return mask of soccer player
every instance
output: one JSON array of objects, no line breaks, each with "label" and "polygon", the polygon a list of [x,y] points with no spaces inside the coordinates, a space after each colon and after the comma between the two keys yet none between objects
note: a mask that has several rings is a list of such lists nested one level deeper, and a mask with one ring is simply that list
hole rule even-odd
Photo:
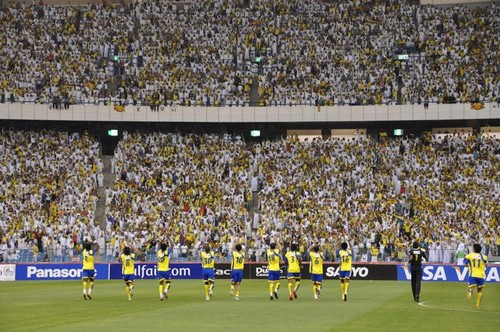
[{"label": "soccer player", "polygon": [[231,272],[231,278],[230,295],[235,295],[234,299],[239,300],[241,282],[243,277],[243,273],[245,257],[244,252],[242,252],[242,244],[236,244],[232,253]]},{"label": "soccer player", "polygon": [[205,289],[206,301],[209,301],[213,294],[214,283],[215,279],[214,280],[215,256],[214,251],[211,250],[208,244],[204,247],[204,251],[201,253],[202,263],[202,277],[204,281]]},{"label": "soccer player", "polygon": [[472,298],[473,288],[477,286],[477,293],[476,308],[479,309],[482,298],[483,293],[482,292],[486,275],[486,268],[488,264],[487,256],[481,254],[481,249],[482,249],[480,244],[473,244],[474,253],[470,253],[466,255],[464,263],[468,267],[469,271],[469,279],[467,296],[468,300]]},{"label": "soccer player", "polygon": [[[285,255],[285,261],[287,265],[287,276],[288,284],[289,300],[297,299],[298,295],[297,294],[301,281],[301,272],[300,272],[302,260],[301,255],[298,251],[298,244],[292,243],[289,251]],[[295,280],[295,286],[293,284]]]},{"label": "soccer player", "polygon": [[309,249],[310,253],[310,264],[309,271],[311,274],[311,279],[313,283],[313,288],[314,300],[318,300],[321,294],[321,290],[323,278],[323,262],[324,258],[322,253],[320,251],[319,245],[314,245]]},{"label": "soccer player", "polygon": [[[157,253],[158,263],[157,269],[158,273],[159,285],[159,290],[160,300],[168,299],[168,292],[170,288],[171,284],[171,273],[169,265],[171,254],[171,248],[168,248],[166,243],[161,243],[160,248]],[[172,247],[172,241],[171,244]]]},{"label": "soccer player", "polygon": [[271,243],[269,248],[266,253],[268,264],[268,272],[269,288],[270,300],[279,299],[278,292],[280,285],[280,275],[281,277],[280,268],[280,262],[281,258],[279,250],[279,246],[275,243]]},{"label": "soccer player", "polygon": [[352,266],[352,253],[350,249],[348,249],[348,244],[344,242],[341,245],[341,250],[339,251],[340,261],[340,270],[339,274],[341,294],[343,301],[347,301],[347,296],[349,285],[350,277]]},{"label": "soccer player", "polygon": [[122,276],[126,286],[125,289],[129,301],[131,301],[133,296],[134,285],[135,277],[135,263],[136,257],[135,253],[131,253],[131,248],[126,245],[123,249],[123,252],[119,260],[122,264]]},{"label": "soccer player", "polygon": [[84,300],[92,300],[91,294],[93,289],[94,283],[94,275],[95,271],[94,260],[94,253],[91,247],[91,243],[87,242],[84,247],[83,253],[82,281],[83,279],[83,296]]},{"label": "soccer player", "polygon": [[409,262],[411,270],[411,283],[413,296],[415,302],[419,302],[419,296],[421,287],[422,271],[422,259],[427,260],[427,256],[424,250],[420,248],[418,242],[413,242],[412,248],[409,253]]}]

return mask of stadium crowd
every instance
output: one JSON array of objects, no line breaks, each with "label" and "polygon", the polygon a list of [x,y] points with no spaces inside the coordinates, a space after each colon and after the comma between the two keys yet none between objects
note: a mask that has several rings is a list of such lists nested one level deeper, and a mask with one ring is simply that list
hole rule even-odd
[{"label": "stadium crowd", "polygon": [[2,130],[0,137],[0,252],[4,259],[20,259],[21,251],[30,252],[29,259],[52,259],[52,257],[43,257],[42,253],[52,256],[62,257],[76,249],[85,241],[98,241],[103,232],[94,223],[97,198],[96,192],[97,184],[97,175],[102,172],[103,165],[99,157],[100,145],[92,138],[85,134],[82,135],[48,131],[42,132],[32,132],[12,130]]},{"label": "stadium crowd", "polygon": [[106,199],[108,250],[114,256],[119,253],[121,244],[125,241],[132,246],[150,251],[161,240],[166,241],[165,235],[169,235],[174,242],[173,258],[197,257],[204,242],[220,243],[218,254],[220,259],[230,251],[229,243],[234,237],[243,235],[248,218],[247,203],[250,198],[249,183],[249,154],[240,136],[160,134],[124,133],[124,137],[119,143],[112,161],[112,169],[116,175],[115,188],[107,190]]},{"label": "stadium crowd", "polygon": [[493,138],[456,134],[438,138],[432,136],[376,141],[361,135],[353,138],[299,141],[296,137],[247,145],[240,136],[207,134],[124,133],[111,162],[112,171],[115,175],[114,187],[105,189],[106,230],[101,230],[95,217],[98,179],[103,167],[99,154],[99,143],[86,135],[50,132],[32,132],[5,130],[0,134],[1,175],[0,228],[2,259],[15,259],[21,249],[33,251],[33,259],[40,259],[38,252],[51,252],[55,257],[78,252],[85,241],[100,242],[100,252],[115,258],[124,242],[139,250],[141,260],[168,236],[173,242],[173,259],[197,259],[204,244],[212,244],[219,260],[225,260],[235,242],[246,243],[250,261],[262,260],[269,243],[277,241],[286,245],[296,241],[303,253],[314,243],[321,243],[327,260],[334,260],[341,241],[351,244],[356,261],[403,261],[411,239],[418,239],[429,254],[429,260],[450,263],[460,261],[472,243],[483,243],[486,255],[497,254],[500,235],[500,180],[500,142]]},{"label": "stadium crowd", "polygon": [[258,231],[252,235],[260,252],[265,248],[266,239],[277,237],[288,243],[293,239],[302,242],[302,248],[306,248],[313,242],[319,242],[325,247],[325,256],[332,259],[342,239],[349,239],[357,260],[366,261],[391,260],[402,261],[409,241],[413,238],[420,239],[422,246],[429,250],[429,261],[456,262],[457,249],[461,243],[463,251],[475,241],[485,244],[486,252],[495,247],[495,241],[500,235],[500,211],[497,203],[500,199],[500,143],[496,139],[457,135],[434,141],[429,137],[377,142],[361,136],[353,140],[335,139],[301,142],[292,139],[275,142],[265,142],[256,148],[261,161],[262,195],[262,205],[258,220]]},{"label": "stadium crowd", "polygon": [[[70,6],[47,6],[12,4],[0,7],[0,21],[4,32],[0,40],[0,101],[47,103],[58,109],[74,103],[102,103],[110,101],[122,104],[144,104],[158,110],[164,105],[249,105],[251,88],[258,86],[261,105],[278,105],[301,104],[311,105],[396,103],[400,87],[402,103],[498,100],[499,90],[499,7],[496,3],[483,7],[449,6],[445,7],[421,6],[410,0],[284,1],[205,0],[176,6],[167,1],[141,1],[125,6],[112,5]],[[394,62],[394,56],[399,53],[410,56],[407,62]]]},{"label": "stadium crowd", "polygon": [[434,102],[442,102],[446,98],[460,102],[466,102],[470,100],[485,101],[497,101],[500,94],[500,78],[497,64],[499,59],[499,43],[498,38],[500,31],[498,27],[500,12],[500,8],[497,4],[486,10],[474,9],[458,6],[443,9],[435,6],[429,6],[417,7],[416,14],[418,30],[417,39],[413,45],[417,54],[411,58],[412,64],[402,71],[404,87],[403,94],[413,104],[419,100],[429,99]]},{"label": "stadium crowd", "polygon": [[[261,260],[270,242],[277,241],[283,243],[298,242],[303,253],[312,243],[321,242],[328,260],[333,260],[341,240],[349,240],[357,261],[402,261],[411,239],[418,238],[429,253],[429,261],[456,262],[474,241],[483,243],[488,254],[496,251],[500,212],[496,203],[500,198],[500,144],[496,139],[454,135],[438,140],[427,137],[377,142],[362,136],[351,139],[332,139],[301,142],[293,138],[247,146],[240,140],[230,136],[222,138],[210,135],[134,134],[127,135],[119,144],[114,158],[117,186],[108,192],[108,231],[112,239],[109,250],[117,253],[122,240],[148,252],[167,234],[174,240],[174,258],[197,258],[202,244],[209,242],[214,246],[219,259],[224,259],[235,241],[242,241],[245,236],[251,260]],[[252,192],[260,194],[260,204],[249,229],[244,226],[250,217],[249,210]],[[260,186],[253,185],[256,178]]]}]

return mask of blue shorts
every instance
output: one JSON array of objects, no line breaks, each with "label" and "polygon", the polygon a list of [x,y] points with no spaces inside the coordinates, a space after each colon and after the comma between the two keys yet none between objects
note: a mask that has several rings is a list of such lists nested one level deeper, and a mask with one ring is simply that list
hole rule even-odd
[{"label": "blue shorts", "polygon": [[323,279],[323,275],[321,274],[311,274],[311,279],[313,282],[322,283]]},{"label": "blue shorts", "polygon": [[125,282],[134,282],[135,280],[135,274],[123,274],[123,276],[122,277]]},{"label": "blue shorts", "polygon": [[86,278],[93,279],[95,274],[95,270],[85,270],[85,268],[82,272],[82,278]]},{"label": "blue shorts", "polygon": [[171,271],[169,270],[167,271],[158,271],[158,275],[157,276],[159,280],[165,279],[166,280],[170,280],[171,278]]},{"label": "blue shorts", "polygon": [[236,283],[240,283],[242,281],[243,277],[243,270],[232,270],[231,273],[231,281]]},{"label": "blue shorts", "polygon": [[214,269],[212,268],[203,268],[202,271],[202,279],[205,280],[213,280],[214,278]]},{"label": "blue shorts", "polygon": [[339,271],[339,277],[340,279],[345,278],[350,278],[351,271]]},{"label": "blue shorts", "polygon": [[478,288],[483,287],[484,283],[485,280],[483,278],[479,278],[470,276],[469,279],[469,287],[472,286],[477,285]]},{"label": "blue shorts", "polygon": [[280,271],[269,271],[268,274],[268,280],[271,281],[279,281],[280,279],[281,274]]},{"label": "blue shorts", "polygon": [[288,273],[287,276],[288,279],[297,278],[301,278],[301,273],[299,272],[295,273]]}]

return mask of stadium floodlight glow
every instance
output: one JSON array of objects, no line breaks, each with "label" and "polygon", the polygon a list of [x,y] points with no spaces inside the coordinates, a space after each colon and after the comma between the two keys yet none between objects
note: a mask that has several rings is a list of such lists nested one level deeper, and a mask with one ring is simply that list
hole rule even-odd
[{"label": "stadium floodlight glow", "polygon": [[250,132],[250,136],[253,137],[260,137],[261,133],[261,131],[259,130],[251,130]]},{"label": "stadium floodlight glow", "polygon": [[256,63],[260,63],[262,59],[260,56],[256,56],[258,57],[255,57],[255,61]]},{"label": "stadium floodlight glow", "polygon": [[404,131],[402,130],[404,129],[394,129],[394,136],[403,136]]},{"label": "stadium floodlight glow", "polygon": [[109,130],[108,131],[108,136],[114,137],[118,136],[118,130],[116,129],[111,129]]},{"label": "stadium floodlight glow", "polygon": [[115,62],[119,61],[119,56],[117,55],[116,54],[113,58],[113,59]]}]

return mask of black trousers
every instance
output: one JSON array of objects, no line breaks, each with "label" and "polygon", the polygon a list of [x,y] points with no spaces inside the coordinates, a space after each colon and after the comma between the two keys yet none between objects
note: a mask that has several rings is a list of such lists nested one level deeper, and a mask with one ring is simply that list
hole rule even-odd
[{"label": "black trousers", "polygon": [[411,266],[411,282],[413,297],[415,298],[419,297],[421,287],[422,271],[422,267],[420,266]]}]

